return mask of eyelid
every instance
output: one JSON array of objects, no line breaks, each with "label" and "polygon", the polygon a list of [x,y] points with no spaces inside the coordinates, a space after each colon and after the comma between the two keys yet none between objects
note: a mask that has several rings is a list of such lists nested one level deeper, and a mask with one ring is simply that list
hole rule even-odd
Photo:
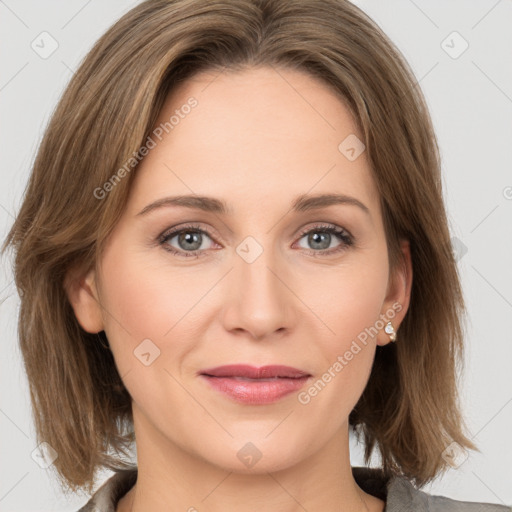
[{"label": "eyelid", "polygon": [[350,231],[342,226],[339,226],[333,223],[317,222],[319,223],[313,223],[313,226],[309,225],[302,229],[299,233],[299,237],[301,237],[313,230],[317,229],[319,231],[323,229],[335,229],[336,231],[340,231],[347,235],[350,239],[354,240],[354,237]]},{"label": "eyelid", "polygon": [[[182,231],[187,231],[187,230],[200,232],[203,234],[205,234],[211,238],[214,236],[222,239],[213,228],[204,229],[199,223],[190,222],[190,223],[179,224],[163,231],[157,238],[161,240],[169,238],[171,235],[174,236]],[[213,231],[214,233],[210,232]]]}]

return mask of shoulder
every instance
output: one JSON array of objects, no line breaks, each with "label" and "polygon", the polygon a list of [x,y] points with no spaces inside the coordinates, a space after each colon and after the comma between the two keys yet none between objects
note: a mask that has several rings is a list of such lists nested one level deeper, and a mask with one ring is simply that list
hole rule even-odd
[{"label": "shoulder", "polygon": [[430,494],[415,487],[406,477],[398,476],[386,477],[380,468],[353,467],[352,469],[355,480],[362,489],[369,493],[382,499],[387,503],[383,512],[406,512],[414,510],[416,512],[512,512],[512,507],[503,505],[481,502],[461,501],[442,496]]},{"label": "shoulder", "polygon": [[408,510],[435,512],[512,512],[512,507],[496,504],[480,502],[461,501],[438,495],[433,495],[415,488],[410,481],[402,477],[393,477],[389,482],[386,512],[396,512]]},{"label": "shoulder", "polygon": [[137,468],[122,470],[118,471],[102,484],[89,500],[78,512],[115,512],[119,500],[132,488],[136,481],[137,477]]}]

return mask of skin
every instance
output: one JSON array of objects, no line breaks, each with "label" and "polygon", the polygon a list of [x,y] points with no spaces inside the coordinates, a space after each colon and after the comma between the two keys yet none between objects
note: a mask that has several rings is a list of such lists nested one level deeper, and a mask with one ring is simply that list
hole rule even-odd
[{"label": "skin", "polygon": [[[119,372],[132,398],[139,472],[137,484],[120,500],[117,511],[270,510],[383,511],[384,502],[360,490],[352,476],[349,454],[348,416],[367,384],[377,345],[385,345],[391,341],[382,328],[308,404],[301,404],[295,392],[267,406],[239,404],[213,389],[196,374],[201,369],[231,363],[245,363],[253,365],[286,364],[309,372],[316,382],[351,345],[358,335],[398,303],[402,308],[392,319],[396,331],[408,308],[412,275],[409,243],[401,243],[406,264],[391,275],[379,199],[365,152],[351,162],[337,148],[350,133],[362,138],[347,108],[337,95],[323,83],[301,71],[264,67],[220,73],[204,72],[182,84],[169,95],[157,123],[164,122],[193,95],[199,104],[148,154],[138,167],[124,214],[116,226],[96,269],[77,279],[68,290],[79,324],[88,332],[106,331]],[[162,197],[181,194],[207,195],[226,201],[231,210],[227,215],[174,206],[161,207],[140,216],[138,212]],[[185,254],[190,245],[175,236],[162,245],[157,238],[168,229],[193,221],[210,234],[202,236],[201,257],[178,256],[165,250],[165,244]],[[340,204],[303,212],[291,212],[293,198],[305,194],[338,193],[354,197],[368,207],[369,214],[354,205]],[[331,224],[347,230],[355,240],[351,247],[332,234],[329,249],[320,249],[300,231],[306,228],[322,234],[318,224]],[[143,340],[150,338],[161,354],[147,367],[132,353]],[[264,251],[250,264],[235,251],[248,235],[254,238]],[[261,459],[249,469],[236,455],[249,441],[261,452]],[[342,246],[342,251],[325,255],[326,251]]]}]

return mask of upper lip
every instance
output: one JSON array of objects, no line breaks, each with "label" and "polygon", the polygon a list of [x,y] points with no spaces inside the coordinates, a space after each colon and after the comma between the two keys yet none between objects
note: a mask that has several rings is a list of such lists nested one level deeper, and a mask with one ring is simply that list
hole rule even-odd
[{"label": "upper lip", "polygon": [[270,378],[274,377],[289,378],[298,378],[311,375],[310,374],[299,369],[283,365],[272,365],[257,367],[245,364],[232,364],[206,369],[200,371],[200,374],[218,377],[243,377],[256,379],[261,378]]}]

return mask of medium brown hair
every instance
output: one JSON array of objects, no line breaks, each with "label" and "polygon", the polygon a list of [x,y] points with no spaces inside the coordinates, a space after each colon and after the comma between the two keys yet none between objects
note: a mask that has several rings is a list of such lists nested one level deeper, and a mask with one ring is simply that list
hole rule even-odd
[{"label": "medium brown hair", "polygon": [[102,247],[124,208],[134,172],[121,179],[103,200],[93,192],[105,183],[144,145],[171,88],[202,70],[238,70],[259,65],[304,70],[338,92],[354,116],[364,138],[367,155],[380,196],[391,271],[400,264],[399,239],[410,240],[413,271],[411,301],[394,345],[378,346],[369,382],[348,420],[358,436],[364,436],[366,464],[377,446],[386,474],[403,474],[421,487],[449,467],[441,452],[453,441],[466,448],[479,450],[465,435],[458,402],[457,371],[462,368],[464,304],[442,196],[439,152],[427,106],[411,70],[395,46],[363,11],[345,0],[148,0],[135,7],[114,24],[95,44],[66,88],[41,141],[19,214],[3,246],[15,248],[15,278],[20,297],[19,338],[28,378],[37,434],[59,453],[54,465],[63,483],[74,489],[93,486],[97,468],[126,468],[122,456],[134,441],[130,398],[116,368],[105,333],[89,334],[79,326],[65,291],[65,279],[72,267],[86,271],[98,262]]}]

